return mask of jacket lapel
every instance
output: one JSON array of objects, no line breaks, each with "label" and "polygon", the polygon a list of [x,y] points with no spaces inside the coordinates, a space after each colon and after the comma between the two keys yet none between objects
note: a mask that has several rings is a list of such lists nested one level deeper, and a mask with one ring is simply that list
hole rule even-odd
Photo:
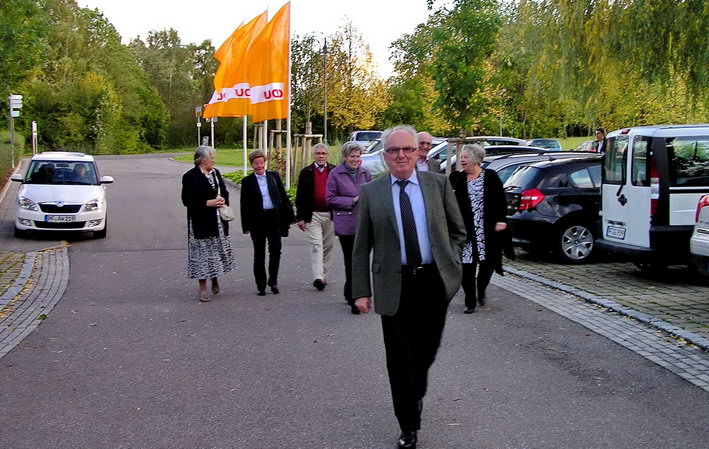
[{"label": "jacket lapel", "polygon": [[381,206],[386,213],[387,218],[397,235],[398,237],[398,227],[395,214],[392,193],[391,179],[388,173],[385,175],[380,177],[377,181],[376,196]]},{"label": "jacket lapel", "polygon": [[276,209],[278,209],[280,205],[279,201],[280,197],[278,191],[275,180],[274,179],[273,174],[267,171],[266,173],[267,177],[267,185],[271,201]]},{"label": "jacket lapel", "polygon": [[429,236],[432,235],[432,228],[433,212],[432,214],[433,203],[431,199],[432,186],[430,177],[423,175],[423,177],[421,172],[417,172],[417,176],[419,181],[423,199],[424,205],[426,212],[427,229]]}]

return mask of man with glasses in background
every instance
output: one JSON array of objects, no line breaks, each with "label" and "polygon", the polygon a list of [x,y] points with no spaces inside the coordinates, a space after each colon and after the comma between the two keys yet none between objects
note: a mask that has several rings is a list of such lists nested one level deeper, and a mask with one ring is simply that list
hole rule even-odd
[{"label": "man with glasses in background", "polygon": [[[462,276],[461,253],[466,237],[465,227],[452,188],[444,176],[416,170],[418,135],[413,127],[398,126],[385,131],[382,135],[384,158],[390,173],[360,187],[359,208],[353,254],[353,282],[352,293],[357,308],[364,314],[371,310],[373,292],[375,310],[381,317],[388,372],[395,414],[402,429],[397,448],[411,449],[416,447],[429,369],[435,358],[443,332],[448,304],[460,287]],[[370,284],[370,271],[373,284],[373,290]],[[373,255],[370,269],[370,251]]]},{"label": "man with glasses in background", "polygon": [[418,149],[417,153],[418,157],[416,161],[416,167],[418,171],[429,171],[435,173],[440,173],[440,162],[435,159],[428,159],[427,155],[431,148],[433,138],[430,133],[423,131],[418,133]]},{"label": "man with glasses in background", "polygon": [[311,245],[311,264],[313,276],[313,286],[321,292],[326,286],[328,274],[332,264],[332,249],[335,241],[334,226],[331,216],[331,208],[327,205],[326,194],[326,186],[329,173],[335,166],[327,162],[329,153],[328,146],[322,143],[317,143],[314,148],[315,162],[302,169],[299,175],[295,203],[297,211],[296,220],[298,227],[305,232]]}]

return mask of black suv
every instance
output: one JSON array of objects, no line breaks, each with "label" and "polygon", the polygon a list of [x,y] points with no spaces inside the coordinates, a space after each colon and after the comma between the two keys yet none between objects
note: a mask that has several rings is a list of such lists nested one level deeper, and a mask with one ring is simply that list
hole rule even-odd
[{"label": "black suv", "polygon": [[508,207],[508,220],[511,230],[514,244],[528,251],[553,250],[562,261],[569,263],[582,263],[588,261],[593,252],[597,221],[599,216],[601,173],[601,157],[596,155],[574,158],[558,159],[532,163],[518,168],[504,184]]}]

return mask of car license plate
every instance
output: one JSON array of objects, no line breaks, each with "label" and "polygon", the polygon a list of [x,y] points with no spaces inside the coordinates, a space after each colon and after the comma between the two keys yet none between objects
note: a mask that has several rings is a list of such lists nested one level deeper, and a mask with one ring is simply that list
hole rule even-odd
[{"label": "car license plate", "polygon": [[618,239],[623,240],[625,236],[626,229],[621,227],[609,226],[608,225],[606,232],[606,236],[609,237]]},{"label": "car license plate", "polygon": [[55,223],[62,222],[73,222],[75,221],[75,217],[71,215],[46,215],[45,218],[45,222],[51,222]]}]

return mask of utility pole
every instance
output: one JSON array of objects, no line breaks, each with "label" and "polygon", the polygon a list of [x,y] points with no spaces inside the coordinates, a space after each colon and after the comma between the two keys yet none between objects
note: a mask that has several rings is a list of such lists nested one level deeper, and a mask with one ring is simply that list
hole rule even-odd
[{"label": "utility pole", "polygon": [[327,144],[328,143],[327,130],[327,56],[328,52],[327,45],[327,40],[326,37],[324,41],[323,54],[323,90],[324,104],[323,108],[324,126],[323,132],[324,138],[324,143]]}]

